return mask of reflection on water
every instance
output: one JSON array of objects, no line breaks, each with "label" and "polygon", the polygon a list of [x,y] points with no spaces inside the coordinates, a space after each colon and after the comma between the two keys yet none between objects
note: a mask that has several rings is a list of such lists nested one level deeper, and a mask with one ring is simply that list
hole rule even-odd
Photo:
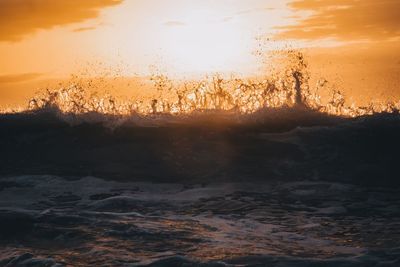
[{"label": "reflection on water", "polygon": [[388,188],[366,188],[343,184],[320,182],[266,183],[256,184],[236,183],[185,186],[178,184],[120,183],[91,178],[69,180],[47,176],[25,176],[2,179],[0,195],[1,239],[0,265],[5,266],[7,262],[26,263],[37,262],[75,266],[99,265],[106,266],[176,266],[196,266],[200,262],[207,263],[211,266],[225,266],[223,262],[237,266],[263,266],[268,263],[272,266],[308,266],[312,264],[332,264],[336,266],[374,266],[380,262],[387,262],[389,267],[399,264],[400,248],[400,198],[396,190]]}]

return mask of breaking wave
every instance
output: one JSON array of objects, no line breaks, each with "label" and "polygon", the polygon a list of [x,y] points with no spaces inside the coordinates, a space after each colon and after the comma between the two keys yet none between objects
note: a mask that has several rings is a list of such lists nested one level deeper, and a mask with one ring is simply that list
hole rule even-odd
[{"label": "breaking wave", "polygon": [[[400,106],[400,102],[394,103],[371,104],[367,106],[358,106],[353,103],[347,103],[346,98],[340,90],[329,88],[329,82],[321,78],[313,87],[310,83],[310,75],[307,69],[307,64],[302,54],[295,51],[287,51],[288,63],[284,70],[261,77],[247,79],[234,77],[226,78],[217,74],[198,80],[186,80],[182,81],[172,80],[167,76],[159,73],[152,76],[153,88],[156,93],[145,97],[129,99],[115,96],[109,93],[101,94],[91,89],[93,81],[85,81],[77,79],[65,86],[55,89],[46,89],[39,94],[31,98],[27,106],[18,112],[3,109],[2,113],[29,113],[33,114],[54,113],[59,117],[70,122],[108,122],[113,121],[113,126],[129,121],[140,123],[156,124],[162,122],[181,121],[200,121],[209,118],[232,122],[257,121],[288,119],[287,115],[296,116],[299,112],[306,116],[319,114],[319,116],[352,118],[383,113],[398,113]],[[327,100],[322,98],[320,92],[329,92],[330,96]]]},{"label": "breaking wave", "polygon": [[376,105],[361,107],[349,104],[339,91],[332,91],[332,98],[325,100],[317,93],[328,88],[327,81],[321,81],[314,87],[310,86],[307,66],[301,53],[292,53],[295,59],[286,70],[262,79],[226,79],[216,75],[200,81],[174,82],[164,75],[156,75],[152,78],[157,94],[147,98],[126,100],[109,95],[101,96],[87,90],[87,84],[76,82],[72,85],[55,90],[48,90],[30,100],[29,107],[19,112],[10,112],[0,115],[0,175],[43,174],[53,174],[63,176],[79,176],[94,175],[99,177],[151,181],[205,182],[218,180],[227,181],[310,180],[329,180],[354,183],[398,185],[397,164],[400,145],[398,137],[400,133],[400,103]]}]

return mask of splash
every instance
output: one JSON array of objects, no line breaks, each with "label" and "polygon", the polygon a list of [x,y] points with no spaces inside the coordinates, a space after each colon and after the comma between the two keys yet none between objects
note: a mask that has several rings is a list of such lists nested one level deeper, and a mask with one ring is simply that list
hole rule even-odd
[{"label": "splash", "polygon": [[[148,97],[128,99],[121,97],[117,97],[109,93],[100,94],[91,90],[92,82],[84,82],[74,79],[72,83],[54,90],[48,89],[30,99],[28,106],[24,111],[55,110],[63,114],[85,114],[92,113],[119,116],[130,116],[134,115],[141,116],[164,115],[174,116],[195,114],[207,112],[226,112],[230,114],[251,114],[264,110],[283,108],[309,110],[336,116],[353,117],[368,115],[385,112],[391,113],[400,111],[400,101],[396,103],[372,104],[365,107],[360,107],[353,104],[348,104],[345,97],[340,90],[329,88],[329,82],[321,78],[314,86],[310,86],[310,76],[308,72],[307,63],[302,53],[294,50],[284,52],[286,56],[286,68],[278,72],[272,72],[267,75],[251,78],[242,78],[233,76],[226,78],[219,74],[204,77],[203,79],[173,80],[161,73],[153,74],[150,80],[153,84],[153,88],[156,93]],[[331,90],[331,98],[323,102],[319,92]]]}]

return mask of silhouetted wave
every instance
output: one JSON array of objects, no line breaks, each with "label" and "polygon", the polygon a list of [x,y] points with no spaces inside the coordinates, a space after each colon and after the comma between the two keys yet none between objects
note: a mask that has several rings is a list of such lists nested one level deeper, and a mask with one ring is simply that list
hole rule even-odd
[{"label": "silhouetted wave", "polygon": [[99,114],[94,112],[85,114],[67,114],[54,110],[43,110],[13,114],[0,115],[0,144],[2,151],[0,158],[0,171],[1,175],[50,174],[68,176],[83,176],[90,175],[107,178],[141,181],[160,181],[201,182],[216,181],[325,180],[355,183],[388,185],[399,184],[397,168],[400,148],[400,116],[397,112],[391,113],[382,113],[351,118],[326,114],[303,107],[284,107],[261,110],[251,114],[233,114],[228,111],[204,111],[183,116],[178,116],[157,114],[142,116],[123,116]]}]

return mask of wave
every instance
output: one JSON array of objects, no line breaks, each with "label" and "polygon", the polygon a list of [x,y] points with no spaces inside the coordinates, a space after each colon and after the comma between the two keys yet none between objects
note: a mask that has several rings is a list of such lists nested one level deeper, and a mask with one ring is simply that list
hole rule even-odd
[{"label": "wave", "polygon": [[217,180],[226,181],[305,180],[331,180],[344,182],[389,185],[399,185],[396,166],[400,147],[400,117],[399,112],[400,102],[362,107],[348,104],[341,92],[333,91],[332,98],[324,103],[317,93],[326,86],[326,82],[320,82],[315,89],[309,85],[307,66],[301,54],[294,52],[295,62],[284,71],[261,80],[223,79],[217,75],[202,81],[187,81],[175,86],[167,76],[158,75],[152,78],[158,95],[145,99],[122,100],[110,95],[102,97],[92,93],[79,82],[57,90],[49,90],[31,99],[29,107],[23,111],[0,114],[0,175],[43,174],[52,174],[64,176],[78,176],[93,175],[106,178],[151,181],[205,182]]},{"label": "wave", "polygon": [[[354,183],[392,185],[399,184],[397,173],[397,161],[400,148],[400,115],[396,113],[384,113],[354,118],[346,118],[305,110],[282,108],[274,112],[246,115],[232,122],[230,114],[217,119],[215,114],[201,114],[197,120],[190,118],[186,121],[177,121],[170,117],[166,120],[162,117],[154,118],[148,123],[149,117],[139,118],[135,122],[123,120],[116,126],[114,116],[110,115],[108,124],[103,121],[105,115],[101,115],[102,120],[97,122],[84,122],[80,116],[92,116],[89,114],[72,116],[81,123],[70,123],[51,112],[41,112],[0,115],[0,145],[2,149],[0,156],[0,175],[43,174],[52,174],[64,176],[81,176],[92,175],[105,178],[149,181],[174,182],[240,181],[295,180],[329,180]],[[153,123],[159,119],[159,124]]]},{"label": "wave", "polygon": [[[145,118],[149,121],[169,118],[174,120],[201,119],[208,116],[230,117],[230,120],[250,118],[242,115],[256,114],[258,120],[261,114],[271,117],[283,110],[292,109],[304,113],[305,109],[311,113],[320,113],[334,116],[349,117],[357,117],[382,113],[398,113],[400,109],[400,102],[381,103],[364,106],[358,106],[353,103],[348,103],[345,97],[341,91],[330,87],[329,82],[321,78],[313,87],[310,83],[310,75],[306,61],[301,53],[296,51],[285,51],[286,57],[283,70],[271,72],[263,76],[245,79],[233,76],[226,78],[218,74],[195,80],[189,79],[181,81],[172,79],[160,73],[154,74],[150,79],[153,84],[153,92],[144,97],[128,99],[123,97],[118,97],[111,93],[100,93],[93,89],[96,79],[80,79],[76,75],[68,85],[53,89],[47,89],[31,98],[27,107],[17,111],[3,110],[3,113],[53,112],[68,120],[72,117],[95,119],[93,121],[114,119],[137,120]],[[321,92],[329,93],[330,97],[326,98],[322,97]],[[105,78],[99,78],[100,84]]]}]

